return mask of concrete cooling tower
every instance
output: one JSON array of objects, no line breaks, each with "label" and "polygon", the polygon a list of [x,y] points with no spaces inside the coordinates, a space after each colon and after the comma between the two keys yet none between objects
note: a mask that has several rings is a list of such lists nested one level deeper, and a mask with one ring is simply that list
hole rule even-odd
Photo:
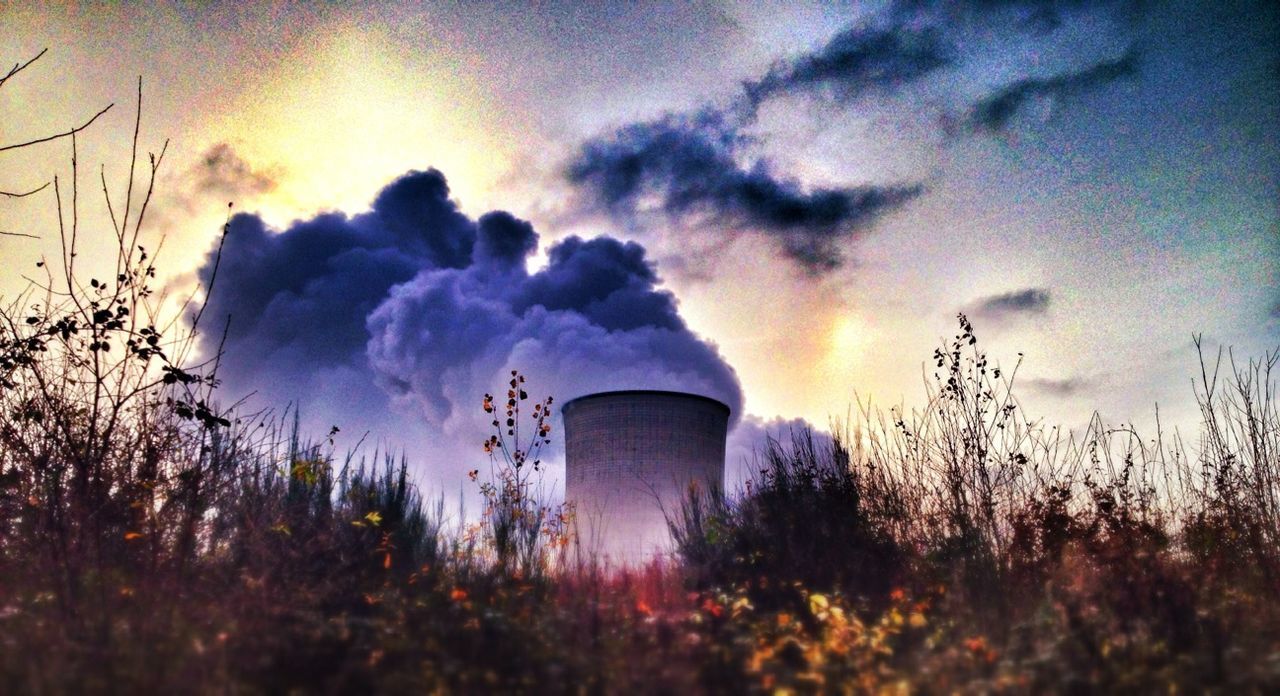
[{"label": "concrete cooling tower", "polygon": [[566,499],[576,506],[579,541],[585,551],[618,564],[644,562],[656,553],[671,550],[670,537],[663,509],[675,516],[691,482],[703,487],[723,485],[726,439],[730,407],[709,397],[677,392],[640,390],[597,393],[576,398],[563,405],[566,454]]}]

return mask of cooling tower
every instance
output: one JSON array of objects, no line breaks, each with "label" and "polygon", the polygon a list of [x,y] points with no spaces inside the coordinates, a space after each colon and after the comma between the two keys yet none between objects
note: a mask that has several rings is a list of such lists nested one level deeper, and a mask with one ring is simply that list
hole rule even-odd
[{"label": "cooling tower", "polygon": [[681,502],[691,482],[706,487],[723,485],[726,438],[730,410],[727,405],[707,397],[686,393],[644,390],[597,393],[573,399],[563,406],[566,454],[566,499],[576,506],[579,542],[584,550],[616,563],[638,563],[670,548],[670,537],[664,513],[678,516]]}]

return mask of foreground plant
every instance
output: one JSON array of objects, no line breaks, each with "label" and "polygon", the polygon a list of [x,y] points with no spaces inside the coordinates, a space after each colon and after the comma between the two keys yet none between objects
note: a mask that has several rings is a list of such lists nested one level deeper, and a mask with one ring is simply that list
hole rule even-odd
[{"label": "foreground plant", "polygon": [[[565,503],[548,505],[543,484],[542,451],[550,444],[552,396],[533,404],[533,409],[524,411],[531,423],[523,426],[522,406],[529,398],[525,386],[526,377],[513,369],[505,398],[496,404],[494,395],[485,394],[482,408],[493,417],[491,435],[483,442],[483,450],[490,458],[490,478],[479,485],[485,504],[481,524],[501,572],[523,577],[539,576],[547,570],[550,554],[567,548],[572,520],[572,507]],[[478,480],[478,469],[469,473],[472,480]],[[522,427],[527,436],[522,440]]]}]

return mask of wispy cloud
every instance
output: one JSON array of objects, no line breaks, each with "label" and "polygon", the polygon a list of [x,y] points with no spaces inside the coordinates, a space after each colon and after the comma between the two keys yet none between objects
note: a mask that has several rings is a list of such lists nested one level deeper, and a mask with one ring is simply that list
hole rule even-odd
[{"label": "wispy cloud", "polygon": [[1032,378],[1021,382],[1022,385],[1031,390],[1039,393],[1061,398],[1071,397],[1078,394],[1091,385],[1091,380],[1079,376],[1064,378]]},{"label": "wispy cloud", "polygon": [[971,131],[993,133],[1005,130],[1014,118],[1027,103],[1036,98],[1050,98],[1058,100],[1071,97],[1137,74],[1138,70],[1137,54],[1132,50],[1117,58],[1099,62],[1079,70],[1041,78],[1028,78],[1017,81],[1000,89],[977,102],[965,117],[964,124]]},{"label": "wispy cloud", "polygon": [[[844,260],[846,243],[926,191],[916,182],[860,182],[856,185],[803,186],[796,178],[779,172],[767,155],[748,155],[746,145],[767,147],[769,137],[752,131],[764,103],[799,94],[818,94],[840,104],[852,104],[871,93],[891,94],[947,69],[960,67],[958,46],[977,21],[984,24],[983,32],[1027,30],[1019,16],[1038,13],[1060,17],[1068,10],[1084,9],[1087,3],[1040,0],[976,0],[969,2],[903,0],[876,16],[841,30],[816,49],[776,60],[763,73],[745,80],[727,103],[630,123],[586,141],[576,150],[565,170],[566,179],[582,194],[579,205],[635,227],[649,222],[643,213],[658,212],[677,234],[764,235],[778,242],[780,251],[816,276],[840,267]],[[1005,128],[1029,100],[1046,97],[1061,99],[1136,73],[1137,55],[1133,52],[1059,75],[1023,78],[983,98],[957,120],[970,132],[994,132]]]},{"label": "wispy cloud", "polygon": [[998,319],[1015,315],[1044,314],[1050,305],[1051,299],[1049,291],[1043,288],[1025,288],[1019,290],[988,296],[980,299],[973,304],[972,313],[989,319]]},{"label": "wispy cloud", "polygon": [[722,234],[765,234],[779,243],[781,251],[813,275],[830,271],[843,264],[843,243],[872,227],[882,217],[923,194],[921,183],[806,187],[791,177],[777,173],[767,157],[743,157],[744,131],[754,123],[761,103],[792,94],[819,90],[844,103],[874,89],[895,89],[952,63],[951,51],[938,30],[909,28],[906,24],[892,23],[881,26],[848,27],[814,51],[775,61],[763,75],[743,82],[740,94],[726,107],[708,106],[694,113],[672,114],[650,121],[632,123],[584,142],[565,170],[568,180],[586,194],[586,202],[616,218],[635,221],[638,214],[653,208],[665,214],[667,220],[688,231],[705,230],[712,224]]},{"label": "wispy cloud", "polygon": [[743,82],[743,95],[750,114],[768,99],[800,91],[827,88],[838,101],[850,101],[873,89],[891,89],[920,78],[953,62],[952,51],[937,29],[914,30],[898,24],[878,28],[854,27],[845,29],[816,51],[776,61],[763,76]]},{"label": "wispy cloud", "polygon": [[270,192],[277,187],[277,179],[275,174],[255,168],[239,155],[229,143],[221,142],[209,147],[188,170],[187,175],[191,186],[196,193],[217,195],[234,198],[254,196]]},{"label": "wispy cloud", "polygon": [[712,220],[720,229],[762,232],[779,240],[785,253],[813,273],[829,270],[841,264],[839,242],[872,225],[878,218],[921,194],[922,186],[869,186],[805,189],[797,182],[774,175],[767,160],[757,159],[750,168],[740,165],[736,154],[740,141],[735,129],[714,115],[697,119],[670,116],[658,121],[631,125],[585,144],[568,168],[568,179],[585,190],[613,216],[635,216],[647,200],[656,199],[658,208],[672,220],[683,223],[695,218]]}]

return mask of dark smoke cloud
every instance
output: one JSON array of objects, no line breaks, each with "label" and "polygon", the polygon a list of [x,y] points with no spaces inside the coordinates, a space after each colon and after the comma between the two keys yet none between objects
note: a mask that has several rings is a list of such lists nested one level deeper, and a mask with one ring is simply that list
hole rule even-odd
[{"label": "dark smoke cloud", "polygon": [[568,180],[587,191],[601,206],[615,216],[635,217],[645,200],[655,195],[662,211],[679,224],[693,219],[708,220],[731,232],[750,230],[765,233],[779,240],[785,253],[812,272],[829,270],[841,265],[839,243],[870,226],[881,216],[921,194],[922,186],[868,186],[803,190],[799,183],[773,175],[766,160],[758,160],[749,168],[740,167],[736,155],[742,140],[736,127],[714,112],[705,112],[693,118],[670,116],[654,122],[633,124],[584,144],[568,168]]},{"label": "dark smoke cloud", "polygon": [[964,120],[964,126],[975,132],[997,133],[1006,129],[1025,104],[1037,98],[1061,99],[1073,96],[1137,74],[1137,54],[1131,51],[1115,59],[1100,62],[1080,70],[1060,74],[1045,78],[1027,78],[1013,83],[980,100],[971,110]]},{"label": "dark smoke cloud", "polygon": [[1048,290],[1041,288],[1026,288],[1020,290],[994,295],[980,299],[975,305],[973,313],[992,319],[997,319],[1012,315],[1041,314],[1047,312],[1051,299]]},{"label": "dark smoke cloud", "polygon": [[[216,322],[230,316],[226,342],[228,373],[247,374],[293,366],[290,372],[357,362],[368,339],[364,320],[385,297],[392,286],[409,280],[423,267],[457,266],[467,263],[476,234],[475,227],[448,198],[448,189],[442,174],[435,170],[408,174],[381,191],[370,213],[349,217],[335,212],[299,222],[282,232],[271,231],[256,215],[239,214],[232,218],[205,316]],[[201,281],[207,288],[215,268],[209,261],[200,271]]]},{"label": "dark smoke cloud", "polygon": [[274,190],[277,184],[274,175],[255,169],[236,152],[230,144],[223,142],[212,145],[205,151],[187,173],[190,188],[199,193],[211,194],[230,199],[259,195]]},{"label": "dark smoke cloud", "polygon": [[841,245],[884,215],[923,193],[920,185],[890,186],[822,187],[806,190],[793,179],[775,173],[767,159],[757,158],[749,167],[739,164],[745,129],[755,122],[759,107],[768,100],[791,94],[821,91],[839,102],[849,102],[873,89],[892,89],[951,64],[950,50],[938,31],[896,24],[883,27],[850,27],[813,52],[777,61],[761,77],[743,82],[740,96],[727,108],[707,107],[697,112],[630,124],[584,143],[566,169],[567,179],[586,193],[589,202],[617,218],[633,220],[649,197],[656,197],[660,210],[679,226],[705,230],[710,222],[725,234],[763,233],[778,241],[783,252],[813,274],[833,270],[842,264]]},{"label": "dark smoke cloud", "polygon": [[379,380],[386,389],[421,410],[430,421],[452,428],[473,416],[475,395],[494,376],[516,368],[563,400],[594,391],[633,388],[664,388],[698,392],[723,400],[739,415],[743,398],[735,376],[713,347],[692,334],[678,315],[673,296],[654,287],[657,279],[638,245],[603,237],[587,241],[572,237],[550,248],[548,268],[529,276],[520,265],[503,274],[490,273],[481,263],[465,269],[430,269],[397,288],[367,320],[371,337],[367,354]]},{"label": "dark smoke cloud", "polygon": [[762,77],[743,83],[744,100],[751,113],[768,99],[789,93],[826,87],[837,101],[848,102],[873,89],[895,88],[952,64],[951,49],[943,40],[941,33],[934,29],[912,30],[902,26],[894,25],[882,28],[851,27],[837,34],[825,45],[816,51],[790,59],[777,61]]},{"label": "dark smoke cloud", "polygon": [[518,313],[539,305],[550,310],[574,310],[609,331],[628,330],[647,326],[675,331],[682,330],[683,324],[677,313],[674,298],[669,292],[653,290],[658,279],[652,267],[645,259],[643,247],[633,242],[624,243],[605,238],[587,241],[571,236],[551,248],[548,267],[529,278],[513,302],[513,307]]},{"label": "dark smoke cloud", "polygon": [[162,185],[158,186],[159,196],[154,211],[147,214],[159,217],[159,227],[181,230],[192,227],[192,220],[211,211],[223,211],[228,202],[243,205],[277,189],[284,175],[279,167],[260,167],[249,164],[228,142],[218,142],[208,147],[175,172],[162,174]]},{"label": "dark smoke cloud", "polygon": [[[263,402],[277,406],[301,398],[304,421],[315,429],[335,423],[347,430],[370,428],[404,440],[414,437],[400,428],[440,434],[455,442],[479,439],[487,430],[478,398],[504,384],[510,369],[526,371],[538,395],[549,394],[562,401],[590,391],[632,388],[667,388],[698,392],[723,400],[739,414],[743,398],[735,375],[713,346],[694,335],[678,314],[673,296],[657,287],[659,280],[642,247],[608,238],[564,240],[549,249],[549,265],[535,274],[526,272],[526,260],[537,247],[538,236],[530,224],[503,212],[491,212],[474,221],[459,212],[440,171],[410,172],[379,193],[369,213],[353,216],[327,213],[273,232],[256,215],[238,214],[230,225],[205,321],[231,316],[221,371],[231,396],[257,389]],[[212,255],[199,274],[207,286],[215,271]],[[218,331],[208,331],[202,348],[216,351]]]},{"label": "dark smoke cloud", "polygon": [[1070,377],[1061,379],[1045,378],[1035,378],[1027,380],[1023,383],[1033,391],[1060,398],[1067,398],[1080,393],[1085,388],[1091,385],[1091,381],[1081,377]]}]

